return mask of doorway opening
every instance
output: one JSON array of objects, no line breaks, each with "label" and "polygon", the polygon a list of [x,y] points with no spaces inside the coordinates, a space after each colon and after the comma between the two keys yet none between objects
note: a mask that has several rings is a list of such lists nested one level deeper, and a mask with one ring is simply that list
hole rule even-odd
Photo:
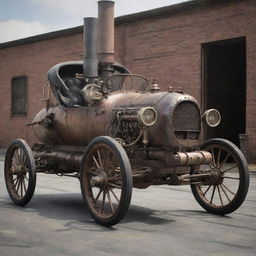
[{"label": "doorway opening", "polygon": [[207,127],[205,130],[205,139],[213,138],[215,137],[228,139],[239,146],[239,134],[245,134],[246,102],[246,42],[245,37],[227,40],[218,41],[202,44],[202,80],[203,84],[202,89],[202,96],[203,110],[211,108],[216,108],[220,112],[222,119],[220,125],[214,128]]}]

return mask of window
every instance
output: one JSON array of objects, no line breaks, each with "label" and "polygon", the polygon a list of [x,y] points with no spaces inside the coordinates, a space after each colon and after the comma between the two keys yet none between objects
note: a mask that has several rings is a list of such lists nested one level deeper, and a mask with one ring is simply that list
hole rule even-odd
[{"label": "window", "polygon": [[26,109],[27,93],[27,77],[17,77],[12,79],[12,115],[26,115],[27,111]]}]

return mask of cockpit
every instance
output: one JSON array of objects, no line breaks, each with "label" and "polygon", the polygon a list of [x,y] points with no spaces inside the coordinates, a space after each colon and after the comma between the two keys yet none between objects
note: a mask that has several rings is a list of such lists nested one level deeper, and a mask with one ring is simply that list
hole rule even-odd
[{"label": "cockpit", "polygon": [[87,94],[93,92],[97,98],[97,93],[100,94],[101,89],[106,93],[112,93],[116,91],[145,91],[149,86],[149,81],[145,77],[138,75],[131,75],[127,69],[123,66],[118,63],[114,63],[113,67],[113,71],[111,76],[105,80],[104,87],[105,88],[101,88],[102,85],[88,84],[85,79],[83,73],[83,61],[74,61],[70,62],[66,62],[60,63],[52,67],[48,72],[48,78],[51,88],[56,99],[59,104],[65,107],[72,108],[86,107],[92,104],[92,102]]}]

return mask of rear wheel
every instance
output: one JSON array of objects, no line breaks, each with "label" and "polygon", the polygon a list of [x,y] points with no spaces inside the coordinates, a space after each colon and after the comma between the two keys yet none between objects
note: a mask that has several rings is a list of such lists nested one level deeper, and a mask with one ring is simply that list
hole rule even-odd
[{"label": "rear wheel", "polygon": [[205,142],[201,147],[202,150],[208,151],[212,154],[213,160],[208,166],[200,166],[201,171],[196,171],[193,173],[201,173],[205,171],[211,173],[211,178],[202,185],[191,185],[192,193],[199,204],[206,210],[211,213],[222,215],[228,214],[238,209],[245,199],[249,185],[249,173],[246,159],[240,150],[232,142],[222,139],[212,139]]},{"label": "rear wheel", "polygon": [[31,149],[25,141],[21,139],[17,139],[12,142],[8,148],[6,153],[4,170],[5,174],[5,179],[7,190],[13,202],[18,205],[23,206],[27,204],[31,199],[34,193],[36,182],[35,161]]},{"label": "rear wheel", "polygon": [[129,159],[124,149],[117,141],[110,137],[106,136],[102,136],[94,139],[88,146],[84,155],[81,167],[81,188],[83,197],[87,204],[91,215],[96,222],[102,225],[109,226],[116,224],[124,217],[129,207],[132,194],[132,175]]}]

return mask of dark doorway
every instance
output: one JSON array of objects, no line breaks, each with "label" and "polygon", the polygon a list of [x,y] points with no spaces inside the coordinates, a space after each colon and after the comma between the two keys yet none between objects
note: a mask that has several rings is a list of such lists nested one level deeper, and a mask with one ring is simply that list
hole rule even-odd
[{"label": "dark doorway", "polygon": [[208,43],[202,45],[203,61],[203,93],[202,97],[204,109],[214,108],[218,109],[222,116],[222,120],[219,126],[215,128],[206,128],[205,137],[207,139],[215,137],[224,138],[229,140],[239,146],[239,134],[245,134],[246,92],[246,43],[245,38],[237,38],[233,39]]}]

